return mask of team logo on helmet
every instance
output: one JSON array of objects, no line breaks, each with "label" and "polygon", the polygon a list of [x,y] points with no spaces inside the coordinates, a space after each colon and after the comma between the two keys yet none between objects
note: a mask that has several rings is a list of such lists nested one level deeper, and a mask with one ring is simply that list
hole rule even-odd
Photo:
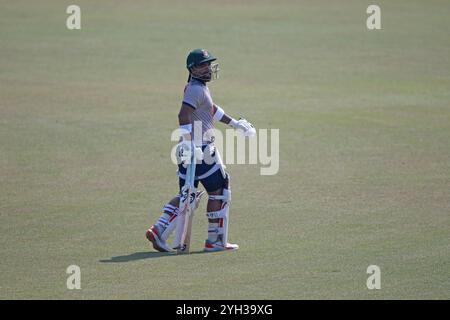
[{"label": "team logo on helmet", "polygon": [[202,49],[202,51],[204,58],[208,58],[209,56],[209,54],[206,50]]}]

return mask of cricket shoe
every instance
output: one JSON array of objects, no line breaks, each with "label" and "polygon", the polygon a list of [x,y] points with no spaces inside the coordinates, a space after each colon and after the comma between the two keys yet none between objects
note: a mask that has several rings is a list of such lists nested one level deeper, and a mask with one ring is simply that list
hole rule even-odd
[{"label": "cricket shoe", "polygon": [[235,251],[239,249],[239,246],[236,244],[227,243],[226,246],[223,246],[221,242],[214,242],[216,243],[211,242],[208,240],[205,241],[204,251],[207,252],[229,251]]},{"label": "cricket shoe", "polygon": [[151,226],[146,232],[146,237],[152,244],[154,249],[160,252],[169,252],[173,251],[160,236],[160,232],[157,226]]}]

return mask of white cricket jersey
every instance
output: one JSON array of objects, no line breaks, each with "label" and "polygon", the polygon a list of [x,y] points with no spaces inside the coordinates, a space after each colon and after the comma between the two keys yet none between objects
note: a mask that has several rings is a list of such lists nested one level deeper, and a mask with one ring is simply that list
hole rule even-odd
[{"label": "white cricket jersey", "polygon": [[186,104],[195,109],[192,115],[192,124],[194,141],[195,145],[200,146],[209,143],[213,134],[214,124],[213,112],[214,112],[212,99],[208,88],[206,84],[194,78],[186,85],[184,92],[183,103]]}]

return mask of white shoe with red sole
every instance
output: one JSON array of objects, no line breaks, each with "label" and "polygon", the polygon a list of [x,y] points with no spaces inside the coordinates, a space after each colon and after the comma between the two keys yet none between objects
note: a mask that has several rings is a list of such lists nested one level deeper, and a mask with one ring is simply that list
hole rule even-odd
[{"label": "white shoe with red sole", "polygon": [[216,243],[208,242],[210,241],[206,240],[205,243],[204,251],[209,252],[228,251],[235,251],[239,249],[239,246],[236,244],[227,243],[227,245],[225,246],[218,242]]},{"label": "white shoe with red sole", "polygon": [[154,226],[150,227],[146,232],[146,237],[152,244],[154,249],[160,252],[172,252],[173,250],[167,245],[165,241],[161,239],[159,235],[158,228]]}]

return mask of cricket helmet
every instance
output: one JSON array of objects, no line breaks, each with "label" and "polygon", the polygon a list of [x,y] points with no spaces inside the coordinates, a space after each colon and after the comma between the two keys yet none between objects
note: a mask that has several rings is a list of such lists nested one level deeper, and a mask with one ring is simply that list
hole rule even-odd
[{"label": "cricket helmet", "polygon": [[[190,73],[190,78],[191,76],[197,79],[204,81],[210,81],[218,78],[218,73],[219,69],[217,63],[211,63],[218,59],[204,49],[195,49],[189,53],[188,58],[187,56],[186,66]],[[200,71],[201,73],[197,70],[195,70],[195,67],[208,62],[210,63],[207,70]]]},{"label": "cricket helmet", "polygon": [[214,56],[207,51],[203,49],[196,49],[192,51],[188,55],[187,59],[187,63],[186,65],[188,70],[191,70],[192,67],[199,65],[205,62],[211,62],[217,60]]}]

